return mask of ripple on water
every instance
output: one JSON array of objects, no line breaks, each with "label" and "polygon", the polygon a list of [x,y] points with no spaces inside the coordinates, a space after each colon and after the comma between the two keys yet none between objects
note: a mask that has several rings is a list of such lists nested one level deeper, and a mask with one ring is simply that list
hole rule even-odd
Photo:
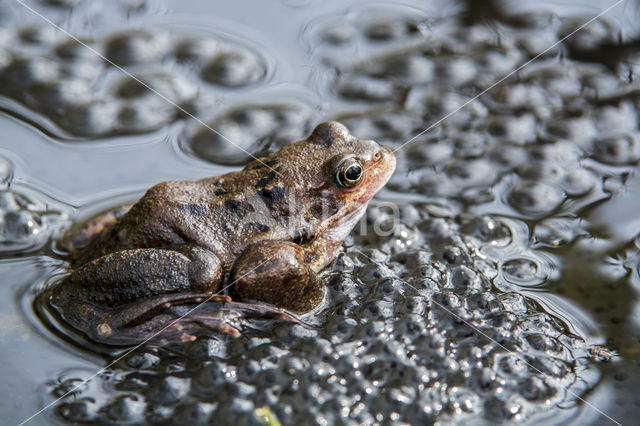
[{"label": "ripple on water", "polygon": [[501,271],[504,277],[507,281],[518,285],[527,286],[532,286],[539,285],[545,282],[547,278],[545,271],[546,268],[539,264],[535,259],[527,258],[517,258],[504,261],[501,266]]},{"label": "ripple on water", "polygon": [[0,155],[0,196],[0,257],[13,256],[19,253],[28,252],[41,248],[48,240],[52,232],[66,222],[66,215],[47,206],[44,198],[38,199],[38,194],[28,190],[28,195],[15,186],[4,189],[4,184],[10,183],[13,175],[13,167],[9,160]]},{"label": "ripple on water", "polygon": [[518,183],[512,187],[508,196],[509,203],[519,212],[528,217],[541,218],[550,215],[560,207],[566,196],[564,192],[558,186],[532,181],[524,181]]}]

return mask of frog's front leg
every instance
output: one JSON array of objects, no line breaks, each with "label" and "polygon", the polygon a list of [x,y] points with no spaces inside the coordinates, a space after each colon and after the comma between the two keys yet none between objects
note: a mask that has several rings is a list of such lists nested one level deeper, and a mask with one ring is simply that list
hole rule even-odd
[{"label": "frog's front leg", "polygon": [[172,293],[189,292],[209,293],[217,290],[221,282],[222,270],[218,257],[213,253],[201,247],[189,245],[167,249],[150,248],[125,250],[108,254],[76,268],[66,280],[68,285],[62,284],[59,288],[82,292],[87,300],[105,306],[114,306],[139,300],[146,297]]},{"label": "frog's front leg", "polygon": [[245,249],[235,261],[229,277],[229,281],[235,294],[241,298],[266,302],[291,311],[297,313],[309,312],[323,301],[324,293],[324,286],[316,274],[305,262],[304,250],[300,246],[290,242],[276,241],[264,241],[252,245]]}]

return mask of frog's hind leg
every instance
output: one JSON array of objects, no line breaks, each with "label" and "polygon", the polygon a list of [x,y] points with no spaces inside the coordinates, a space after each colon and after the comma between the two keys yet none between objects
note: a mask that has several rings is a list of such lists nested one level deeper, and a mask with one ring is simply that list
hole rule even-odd
[{"label": "frog's hind leg", "polygon": [[[231,302],[231,297],[222,295],[210,294],[171,294],[169,295],[157,296],[138,302],[134,302],[137,309],[130,315],[118,315],[113,317],[112,322],[119,328],[125,328],[134,327],[152,319],[164,312],[171,312],[175,315],[176,319],[190,314],[201,306],[206,303],[223,302]],[[188,311],[182,314],[170,310],[176,306],[183,305],[196,305],[191,308],[194,311]]]},{"label": "frog's hind leg", "polygon": [[[225,331],[226,328],[221,325],[238,318],[270,318],[279,319],[291,322],[298,322],[297,318],[279,309],[269,305],[263,304],[236,302],[228,295],[204,294],[180,294],[159,296],[136,302],[136,310],[130,315],[113,315],[110,322],[117,328],[127,328],[134,327],[151,320],[163,313],[170,313],[176,317],[174,321],[193,322],[215,331]],[[235,332],[226,332],[226,334],[235,334]]]},{"label": "frog's hind leg", "polygon": [[184,304],[194,310],[202,304],[209,303],[218,304],[230,301],[230,297],[207,294],[175,294],[152,297],[125,305],[113,308],[97,306],[89,302],[65,295],[70,289],[66,288],[61,290],[53,288],[47,294],[49,308],[63,320],[88,336],[91,340],[102,343],[114,345],[121,345],[136,344],[169,336],[178,337],[170,340],[179,340],[190,339],[182,323],[182,316],[189,316],[189,311],[181,315],[171,309],[175,306]]},{"label": "frog's hind leg", "polygon": [[[267,305],[233,302],[230,297],[212,294],[172,294],[149,298],[114,309],[93,307],[86,302],[65,299],[59,303],[51,303],[64,320],[82,331],[93,340],[101,343],[117,345],[139,344],[149,341],[187,341],[195,339],[195,333],[206,330],[238,337],[242,334],[238,320],[246,318],[267,318],[278,319],[290,322],[299,322],[296,318],[277,308]],[[98,315],[96,309],[101,310]]]},{"label": "frog's hind leg", "polygon": [[201,247],[185,245],[168,249],[136,249],[114,252],[93,260],[75,269],[67,279],[59,286],[77,289],[79,298],[106,307],[117,306],[164,294],[215,292],[221,283],[222,268],[218,257],[213,253]]}]

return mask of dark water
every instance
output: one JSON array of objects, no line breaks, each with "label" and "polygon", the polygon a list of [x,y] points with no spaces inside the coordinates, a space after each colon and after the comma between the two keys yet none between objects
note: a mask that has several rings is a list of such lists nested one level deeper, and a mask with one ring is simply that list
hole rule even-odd
[{"label": "dark water", "polygon": [[[335,1],[213,2],[67,1],[25,3],[114,62],[109,65],[15,1],[0,3],[0,180],[3,186],[0,257],[2,341],[0,412],[8,425],[26,420],[80,380],[101,369],[115,357],[104,348],[72,344],[36,316],[32,303],[36,295],[65,271],[65,263],[52,252],[50,240],[72,220],[132,199],[156,182],[221,174],[247,161],[247,155],[184,114],[190,113],[253,153],[267,152],[304,136],[320,121],[339,118],[358,136],[374,138],[397,150],[398,170],[378,200],[398,203],[400,218],[391,237],[355,233],[324,279],[330,290],[326,305],[307,320],[318,328],[275,324],[253,325],[241,339],[204,338],[187,347],[144,348],[30,421],[29,425],[76,421],[107,423],[226,421],[252,422],[255,408],[267,405],[283,423],[328,422],[488,423],[510,421],[597,424],[634,423],[640,404],[639,235],[640,161],[638,3],[627,1],[464,108],[406,145],[414,136],[615,2],[549,1],[526,7],[509,2],[493,10],[491,2],[349,2]],[[173,102],[173,106],[132,81],[118,66],[135,75]],[[373,206],[366,229],[386,214],[383,206]],[[596,349],[618,353],[606,362],[593,355]]]}]

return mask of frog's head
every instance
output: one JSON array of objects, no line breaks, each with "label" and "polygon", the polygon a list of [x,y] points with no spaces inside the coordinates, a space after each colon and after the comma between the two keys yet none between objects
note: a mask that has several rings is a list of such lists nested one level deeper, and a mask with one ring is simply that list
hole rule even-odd
[{"label": "frog's head", "polygon": [[367,204],[373,197],[387,182],[395,169],[396,161],[392,151],[372,140],[358,138],[352,135],[345,126],[337,122],[325,122],[318,125],[307,139],[291,144],[278,153],[279,163],[286,166],[281,168],[283,178],[289,185],[297,188],[298,197],[304,202],[298,202],[296,207],[303,212],[307,222],[313,225],[314,231],[341,243],[365,211]]},{"label": "frog's head", "polygon": [[343,206],[333,215],[345,216],[367,204],[373,197],[386,183],[394,171],[396,163],[394,153],[388,148],[383,146],[372,140],[354,137],[345,126],[337,122],[324,122],[317,126],[305,142],[316,147],[313,151],[316,178],[313,185],[314,189],[320,189],[319,196],[323,198],[335,198]]},{"label": "frog's head", "polygon": [[292,240],[304,245],[322,234],[323,241],[336,249],[364,213],[367,204],[386,183],[395,169],[395,157],[392,151],[372,140],[358,138],[351,135],[345,126],[337,122],[325,122],[318,125],[308,138],[288,145],[277,152],[250,163],[244,170],[244,177],[256,187],[257,212],[266,206],[270,211],[269,216],[277,219]]}]

